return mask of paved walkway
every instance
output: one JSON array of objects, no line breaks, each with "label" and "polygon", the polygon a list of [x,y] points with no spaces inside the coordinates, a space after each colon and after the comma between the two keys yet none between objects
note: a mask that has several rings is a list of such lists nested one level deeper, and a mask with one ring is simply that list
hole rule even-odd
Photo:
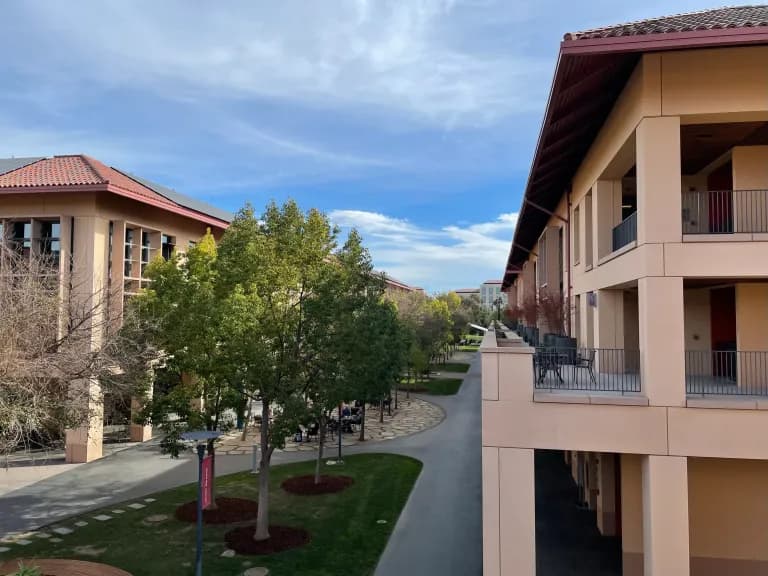
[{"label": "paved walkway", "polygon": [[[377,568],[374,576],[404,576],[430,574],[445,576],[480,576],[482,571],[480,364],[477,355],[458,394],[454,396],[429,397],[429,401],[439,405],[446,414],[446,419],[439,425],[423,432],[387,441],[347,447],[345,453],[377,452],[406,454],[422,460],[424,467]],[[138,498],[195,481],[198,464],[191,454],[176,460],[158,455],[157,446],[147,443],[46,479],[0,497],[0,534],[29,530],[76,514]],[[251,455],[228,455],[217,458],[217,476],[249,469],[251,463]],[[314,458],[313,452],[280,452],[273,455],[273,463],[278,464]],[[468,353],[458,353],[454,361],[467,360],[473,356]]]},{"label": "paved walkway", "polygon": [[[394,410],[391,417],[385,413],[383,422],[379,422],[380,412],[375,409],[366,409],[365,436],[367,441],[388,441],[413,434],[434,427],[444,419],[444,413],[439,406],[416,397],[406,399],[404,393],[399,393],[398,410]],[[217,449],[217,454],[239,455],[252,454],[254,445],[259,445],[260,433],[249,433],[246,439],[242,440],[241,432],[235,431],[225,437]],[[317,440],[298,443],[289,438],[282,452],[315,452],[319,446]],[[347,447],[359,444],[359,431],[342,434],[342,446]],[[328,435],[324,449],[333,449],[337,442]]]}]

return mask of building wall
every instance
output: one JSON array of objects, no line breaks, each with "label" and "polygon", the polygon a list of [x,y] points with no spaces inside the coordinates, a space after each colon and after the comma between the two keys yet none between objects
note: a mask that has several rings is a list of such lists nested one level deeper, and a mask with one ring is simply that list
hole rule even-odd
[{"label": "building wall", "polygon": [[714,576],[726,574],[730,576],[755,576],[768,573],[768,547],[765,542],[768,531],[768,462],[726,459],[688,458],[691,575],[695,576]]}]

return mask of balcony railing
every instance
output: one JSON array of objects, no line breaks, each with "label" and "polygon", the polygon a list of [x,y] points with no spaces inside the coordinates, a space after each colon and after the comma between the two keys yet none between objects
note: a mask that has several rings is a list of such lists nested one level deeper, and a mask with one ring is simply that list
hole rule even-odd
[{"label": "balcony railing", "polygon": [[616,251],[631,243],[637,239],[637,213],[636,211],[626,218],[619,224],[612,229],[612,250]]},{"label": "balcony railing", "polygon": [[720,191],[696,191],[684,192],[682,198],[683,234],[723,234],[746,233],[768,233],[768,190],[724,190]]},{"label": "balcony railing", "polygon": [[578,348],[541,347],[536,349],[534,356],[534,388],[540,390],[564,390],[629,393],[641,391],[639,350]]},{"label": "balcony railing", "polygon": [[768,351],[686,351],[686,392],[690,395],[729,395],[768,396]]}]

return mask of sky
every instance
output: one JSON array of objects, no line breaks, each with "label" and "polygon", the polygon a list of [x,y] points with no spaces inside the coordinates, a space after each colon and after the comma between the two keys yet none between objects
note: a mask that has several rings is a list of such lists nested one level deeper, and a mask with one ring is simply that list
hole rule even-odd
[{"label": "sky", "polygon": [[295,199],[303,208],[320,207],[343,231],[355,226],[363,236],[377,268],[405,282],[433,292],[470,287],[502,276],[563,33],[592,27],[712,7],[699,1],[531,0],[249,0],[222,2],[195,0],[27,0],[3,5],[0,70],[0,157],[83,153],[235,212],[247,201],[260,208],[271,200]]}]

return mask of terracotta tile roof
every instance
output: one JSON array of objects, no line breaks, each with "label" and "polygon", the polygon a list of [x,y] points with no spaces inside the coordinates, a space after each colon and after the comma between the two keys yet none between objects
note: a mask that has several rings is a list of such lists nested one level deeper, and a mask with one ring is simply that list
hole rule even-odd
[{"label": "terracotta tile roof", "polygon": [[107,182],[86,162],[82,156],[59,156],[51,158],[46,158],[0,175],[0,188],[20,187],[61,186],[99,184],[103,184]]},{"label": "terracotta tile roof", "polygon": [[198,213],[206,219],[213,219],[212,223],[230,221],[223,218],[220,213],[212,214],[194,208],[190,208],[184,203],[178,202],[159,193],[147,185],[93,158],[83,155],[68,155],[37,159],[25,165],[18,163],[8,163],[10,170],[0,174],[0,191],[11,192],[15,189],[50,188],[62,188],[80,186],[93,186],[96,191],[110,192],[126,196],[196,218]]},{"label": "terracotta tile roof", "polygon": [[768,5],[756,5],[752,6],[734,6],[648,19],[565,34],[564,40],[576,40],[682,32],[701,30],[768,26]]}]

